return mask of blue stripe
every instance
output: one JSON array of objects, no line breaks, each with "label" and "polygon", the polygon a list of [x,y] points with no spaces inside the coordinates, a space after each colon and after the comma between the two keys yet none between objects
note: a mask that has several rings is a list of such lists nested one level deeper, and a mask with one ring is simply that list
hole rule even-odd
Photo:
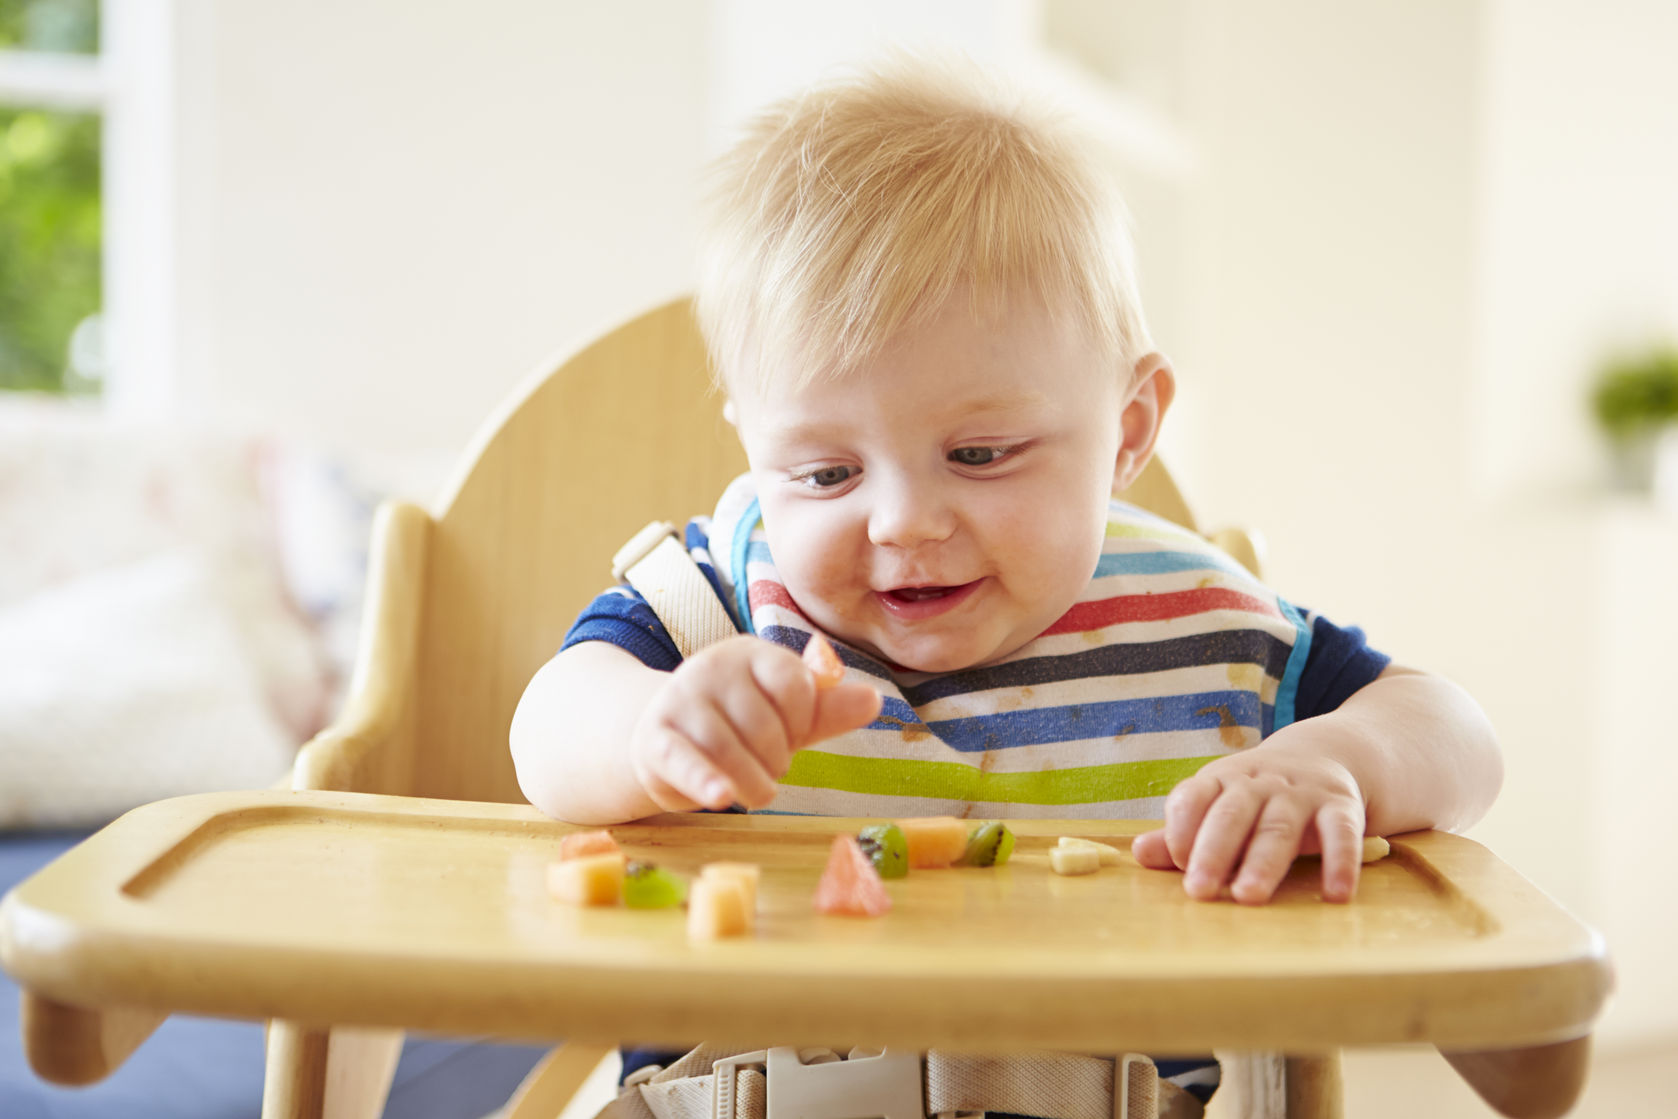
[{"label": "blue stripe", "polygon": [[1100,557],[1093,578],[1124,574],[1138,574],[1151,575],[1213,569],[1238,576],[1250,583],[1252,576],[1237,564],[1218,553],[1210,551],[1203,553],[1168,551],[1137,553],[1105,553]]},{"label": "blue stripe", "polygon": [[1235,725],[1260,728],[1266,713],[1257,694],[1245,691],[1226,690],[1161,697],[1077,704],[922,723],[907,704],[888,696],[880,717],[869,728],[904,731],[922,725],[943,743],[960,752],[967,753],[1134,734],[1216,729],[1227,720]]},{"label": "blue stripe", "polygon": [[754,498],[736,526],[731,547],[731,565],[738,613],[743,625],[743,632],[752,634],[756,632],[750,609],[749,596],[749,586],[746,575],[746,560],[751,537],[761,518],[758,499]]},{"label": "blue stripe", "polygon": [[1293,605],[1278,597],[1277,601],[1287,619],[1294,625],[1297,635],[1287,664],[1279,684],[1275,704],[1274,724],[1268,733],[1272,733],[1294,722],[1297,696],[1300,681],[1308,657],[1312,639],[1311,628]]}]

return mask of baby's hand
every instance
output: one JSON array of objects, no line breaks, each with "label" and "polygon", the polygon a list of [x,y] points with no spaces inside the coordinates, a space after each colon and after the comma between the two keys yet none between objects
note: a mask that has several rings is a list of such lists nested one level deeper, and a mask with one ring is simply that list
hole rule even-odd
[{"label": "baby's hand", "polygon": [[881,695],[863,683],[841,683],[818,691],[816,676],[795,652],[759,638],[743,635],[709,646],[681,663],[647,706],[632,732],[631,753],[635,776],[652,801],[665,811],[686,811],[699,807],[720,809],[737,802],[753,808],[765,806],[774,798],[776,781],[787,772],[792,754],[803,746],[870,723],[881,711]]},{"label": "baby's hand", "polygon": [[1194,776],[1180,783],[1166,799],[1164,827],[1137,837],[1132,851],[1144,867],[1185,870],[1184,887],[1191,898],[1213,900],[1227,883],[1236,902],[1260,905],[1270,899],[1298,854],[1322,854],[1322,895],[1327,901],[1348,902],[1356,892],[1366,809],[1358,782],[1344,765],[1284,731],[1259,747],[1209,763]]}]

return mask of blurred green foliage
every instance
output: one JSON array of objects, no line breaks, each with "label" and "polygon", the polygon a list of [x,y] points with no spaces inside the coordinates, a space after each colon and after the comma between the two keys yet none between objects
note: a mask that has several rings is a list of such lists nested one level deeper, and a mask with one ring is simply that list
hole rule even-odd
[{"label": "blurred green foliage", "polygon": [[1667,423],[1678,423],[1678,347],[1658,346],[1640,354],[1619,357],[1606,364],[1592,386],[1592,407],[1599,424],[1612,439],[1627,439]]},{"label": "blurred green foliage", "polygon": [[[99,311],[101,300],[101,121],[97,115],[0,104],[0,389],[64,390],[81,386],[69,368],[70,339],[79,324]],[[86,53],[98,50],[98,0],[0,0],[0,49]]]},{"label": "blurred green foliage", "polygon": [[95,53],[99,50],[98,30],[99,0],[0,0],[0,49],[15,49],[83,53]]},{"label": "blurred green foliage", "polygon": [[91,115],[0,109],[0,389],[64,390],[71,333],[84,318],[99,311],[101,300],[100,118]]}]

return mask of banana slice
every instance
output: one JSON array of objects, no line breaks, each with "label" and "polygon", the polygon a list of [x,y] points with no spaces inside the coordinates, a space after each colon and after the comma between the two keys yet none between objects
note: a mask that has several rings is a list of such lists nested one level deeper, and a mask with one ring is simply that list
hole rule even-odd
[{"label": "banana slice", "polygon": [[1096,851],[1102,866],[1119,866],[1122,861],[1122,852],[1117,847],[1091,840],[1075,837],[1063,836],[1058,838],[1058,848],[1077,849],[1088,849]]},{"label": "banana slice", "polygon": [[1102,859],[1101,852],[1093,846],[1088,847],[1072,846],[1059,846],[1049,850],[1051,869],[1057,874],[1067,876],[1092,874],[1100,869]]}]

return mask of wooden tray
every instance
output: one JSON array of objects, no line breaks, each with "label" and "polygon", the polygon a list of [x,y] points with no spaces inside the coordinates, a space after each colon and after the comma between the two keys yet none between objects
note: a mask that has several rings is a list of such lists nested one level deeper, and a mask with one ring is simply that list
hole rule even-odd
[{"label": "wooden tray", "polygon": [[1475,842],[1433,831],[1395,838],[1393,856],[1366,867],[1356,902],[1337,906],[1317,900],[1315,860],[1301,860],[1268,907],[1189,901],[1177,875],[1127,864],[1075,879],[1052,875],[1045,853],[1061,833],[1126,845],[1145,825],[1094,821],[1010,821],[1020,843],[1004,868],[918,871],[888,885],[895,907],[884,919],[822,917],[809,904],[833,836],[862,822],[798,817],[672,816],[611,829],[628,852],[686,874],[716,858],[763,865],[757,933],[747,939],[688,944],[681,910],[571,909],[546,895],[543,871],[567,827],[527,807],[330,793],[255,792],[184,797],[131,812],[19,886],[0,903],[0,963],[30,992],[73,1006],[134,1008],[324,1025],[376,1025],[468,1035],[645,1042],[850,1043],[1176,1053],[1219,1047],[1307,1052],[1350,1045],[1424,1041],[1460,1049],[1534,1046],[1587,1034],[1611,983],[1601,940]]}]

